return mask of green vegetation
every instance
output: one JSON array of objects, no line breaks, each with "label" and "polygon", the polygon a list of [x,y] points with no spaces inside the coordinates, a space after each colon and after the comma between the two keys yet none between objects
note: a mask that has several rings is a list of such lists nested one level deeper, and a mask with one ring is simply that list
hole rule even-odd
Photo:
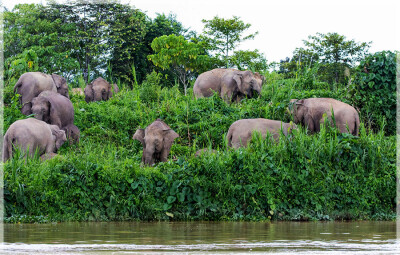
[{"label": "green vegetation", "polygon": [[[197,74],[202,72],[202,60],[209,59],[208,68],[226,66],[226,59],[221,62],[200,36],[187,31],[173,16],[160,15],[152,21],[142,12],[126,5],[112,4],[104,6],[77,1],[67,5],[18,5],[15,10],[5,13],[5,46],[4,131],[15,121],[27,117],[20,113],[19,97],[13,93],[13,87],[20,74],[29,71],[58,72],[68,79],[70,87],[84,87],[87,81],[100,75],[118,84],[121,91],[108,101],[86,103],[83,96],[71,96],[75,111],[75,123],[81,131],[81,141],[79,145],[64,144],[56,158],[42,162],[37,157],[24,161],[17,152],[13,160],[4,164],[5,221],[11,222],[146,220],[310,220],[359,219],[380,220],[395,219],[396,173],[394,113],[395,101],[395,52],[379,52],[356,60],[343,50],[341,61],[325,62],[318,58],[296,58],[296,50],[293,58],[278,64],[278,71],[267,71],[267,61],[256,51],[238,51],[230,57],[229,64],[239,69],[248,68],[264,75],[266,81],[259,98],[245,99],[239,104],[226,104],[216,94],[209,98],[195,99],[191,87]],[[249,147],[233,150],[227,148],[224,137],[229,127],[234,121],[245,118],[266,118],[290,122],[292,118],[287,111],[290,98],[329,97],[354,105],[359,111],[362,122],[359,137],[340,133],[334,128],[324,127],[319,134],[310,135],[301,127],[288,137],[284,137],[276,144],[255,134]],[[149,167],[141,166],[142,144],[131,139],[137,128],[143,128],[159,117],[181,136],[173,144],[168,162]],[[218,153],[194,157],[194,153],[201,148],[217,149]],[[349,80],[344,79],[344,67],[350,68]],[[103,30],[91,30],[97,26],[103,26]],[[188,56],[199,61],[187,62]],[[180,80],[179,74],[186,75],[186,80]],[[334,35],[339,41],[344,37]],[[321,46],[326,38],[321,36]],[[85,12],[86,16],[75,14]],[[122,28],[129,27],[129,33]],[[366,46],[361,51],[366,54]]]},{"label": "green vegetation", "polygon": [[[192,98],[191,90],[186,97],[176,87],[163,89],[150,101],[139,88],[122,92],[108,101],[87,104],[81,96],[72,98],[76,113],[76,124],[82,131],[81,143],[77,145],[64,145],[56,158],[42,163],[37,159],[24,160],[16,158],[5,165],[5,204],[7,221],[92,220],[267,220],[395,219],[395,137],[385,137],[383,129],[375,134],[362,127],[359,137],[339,133],[334,129],[324,129],[317,135],[308,135],[302,128],[287,139],[283,139],[276,145],[257,136],[249,148],[235,151],[226,148],[223,138],[231,123],[238,119],[259,117],[291,121],[286,111],[289,99],[295,97],[327,96],[343,100],[337,91],[317,90],[302,91],[297,89],[295,80],[282,80],[278,74],[267,74],[267,79],[272,81],[263,88],[263,95],[257,99],[245,100],[240,104],[227,105],[217,96],[197,100]],[[166,121],[180,136],[172,146],[170,161],[151,167],[140,167],[142,145],[131,138],[137,128],[146,126],[159,117]],[[15,103],[5,109],[5,124],[7,128],[18,116]],[[196,150],[206,147],[218,149],[218,153],[195,158],[193,154]],[[156,74],[152,74],[146,81],[147,94],[159,81]]]}]

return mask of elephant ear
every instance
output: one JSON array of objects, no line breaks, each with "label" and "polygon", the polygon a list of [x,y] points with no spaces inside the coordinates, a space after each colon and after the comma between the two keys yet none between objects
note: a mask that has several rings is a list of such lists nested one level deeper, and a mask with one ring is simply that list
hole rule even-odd
[{"label": "elephant ear", "polygon": [[107,82],[108,84],[108,95],[107,99],[110,99],[113,95],[113,86],[111,84]]},{"label": "elephant ear", "polygon": [[233,77],[233,78],[236,83],[239,90],[240,91],[242,92],[243,91],[242,84],[243,75],[240,73],[235,73]]},{"label": "elephant ear", "polygon": [[62,76],[55,74],[53,74],[51,75],[54,82],[54,85],[55,83],[57,89],[61,88],[64,83],[66,83],[65,77],[64,79]]},{"label": "elephant ear", "polygon": [[85,97],[85,101],[88,102],[89,102],[93,101],[94,97],[94,91],[93,93],[92,83],[91,83],[87,85],[84,90]]},{"label": "elephant ear", "polygon": [[54,135],[55,145],[55,150],[54,152],[58,151],[58,150],[64,143],[67,139],[66,138],[66,134],[64,130],[60,130],[60,128],[56,125],[50,125],[50,127],[53,137]]},{"label": "elephant ear", "polygon": [[170,129],[168,130],[164,130],[164,145],[163,150],[165,150],[169,152],[171,148],[172,144],[175,139],[179,137],[179,136],[174,130]]},{"label": "elephant ear", "polygon": [[145,130],[143,129],[138,129],[135,133],[132,138],[134,139],[132,140],[137,140],[141,142],[144,147],[145,145],[145,139],[144,141],[145,134]]}]

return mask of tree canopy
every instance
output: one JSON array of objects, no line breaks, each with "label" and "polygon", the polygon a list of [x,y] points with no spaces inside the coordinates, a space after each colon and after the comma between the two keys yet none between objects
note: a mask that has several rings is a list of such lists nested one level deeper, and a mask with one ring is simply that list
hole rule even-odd
[{"label": "tree canopy", "polygon": [[239,17],[235,16],[231,19],[220,18],[217,16],[210,20],[203,19],[204,27],[202,38],[207,44],[208,49],[216,52],[217,58],[221,60],[225,64],[228,69],[229,65],[229,57],[231,52],[242,42],[246,40],[252,39],[259,33],[257,32],[252,34],[244,35],[245,31],[251,27],[252,24],[244,23]]},{"label": "tree canopy", "polygon": [[151,46],[155,53],[148,56],[148,59],[152,61],[155,65],[164,69],[171,68],[171,70],[183,85],[185,94],[190,81],[194,79],[194,75],[197,71],[201,70],[205,71],[208,63],[209,57],[203,53],[204,51],[203,47],[199,44],[187,41],[183,36],[170,35],[168,36],[164,35],[153,40]]},{"label": "tree canopy", "polygon": [[316,35],[310,35],[307,40],[303,40],[304,45],[305,47],[296,48],[294,52],[293,58],[301,64],[311,66],[318,62],[321,66],[321,78],[331,83],[335,82],[338,83],[344,83],[344,73],[346,68],[352,68],[358,62],[365,57],[368,52],[371,42],[366,42],[358,43],[353,40],[346,40],[346,37],[337,33],[329,33],[325,34],[321,33],[317,33]]}]

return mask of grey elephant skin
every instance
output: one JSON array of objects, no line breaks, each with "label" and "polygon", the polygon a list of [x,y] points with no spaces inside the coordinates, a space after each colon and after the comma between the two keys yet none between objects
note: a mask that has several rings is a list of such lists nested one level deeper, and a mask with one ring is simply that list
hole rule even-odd
[{"label": "grey elephant skin", "polygon": [[214,69],[200,74],[195,83],[193,89],[194,94],[196,98],[213,96],[214,91],[218,93],[224,101],[228,103],[233,102],[238,102],[246,97],[251,98],[255,95],[256,92],[261,95],[261,90],[264,79],[265,78],[258,73],[253,73],[250,71],[241,71],[234,69]]},{"label": "grey elephant skin", "polygon": [[68,98],[69,98],[68,87],[65,78],[59,75],[55,74],[50,75],[39,72],[27,72],[22,75],[17,82],[14,87],[14,92],[15,92],[21,95],[20,99],[20,103],[22,104],[21,112],[26,115],[31,114],[31,105],[32,99],[38,96],[42,92],[47,90],[56,92]]},{"label": "grey elephant skin", "polygon": [[166,162],[171,149],[172,144],[175,139],[179,137],[179,135],[169,127],[166,123],[159,119],[158,119],[144,129],[138,129],[133,136],[133,139],[141,142],[143,146],[142,164],[143,163],[147,165],[152,165],[158,162]]},{"label": "grey elephant skin", "polygon": [[33,156],[37,150],[39,156],[45,154],[54,155],[51,153],[56,153],[66,140],[65,131],[59,129],[59,127],[55,125],[50,125],[42,121],[32,118],[27,118],[29,119],[18,120],[11,125],[4,136],[3,149],[3,162],[6,162],[13,154],[14,146],[25,152],[29,151],[29,155]]},{"label": "grey elephant skin", "polygon": [[226,137],[229,147],[237,148],[242,147],[246,147],[249,141],[251,141],[252,135],[255,131],[260,132],[264,139],[268,131],[272,136],[275,141],[279,141],[280,133],[281,128],[283,133],[286,137],[293,129],[297,129],[296,125],[292,123],[285,123],[281,121],[259,118],[256,119],[245,119],[239,120],[235,122],[231,125],[229,129]]},{"label": "grey elephant skin", "polygon": [[93,81],[85,87],[84,92],[85,96],[85,100],[86,102],[99,101],[106,101],[112,97],[113,95],[113,91],[114,89],[114,93],[118,93],[119,90],[117,85],[115,84],[112,85],[106,81],[106,80],[101,77],[99,77]]},{"label": "grey elephant skin", "polygon": [[[336,125],[342,134],[349,132],[358,137],[360,121],[358,113],[355,108],[343,102],[330,98],[309,98],[300,100],[296,99],[289,100],[292,105],[291,110],[295,123],[304,125],[311,133],[320,132],[320,125],[324,123],[324,114],[332,124],[332,111],[333,109]],[[349,131],[346,130],[348,126]]]},{"label": "grey elephant skin", "polygon": [[56,125],[61,129],[65,131],[70,142],[79,142],[79,138],[80,134],[79,130],[74,124],[74,110],[72,102],[67,98],[55,92],[51,91],[43,91],[40,95],[32,100],[32,112],[36,119],[44,121],[49,124]]}]

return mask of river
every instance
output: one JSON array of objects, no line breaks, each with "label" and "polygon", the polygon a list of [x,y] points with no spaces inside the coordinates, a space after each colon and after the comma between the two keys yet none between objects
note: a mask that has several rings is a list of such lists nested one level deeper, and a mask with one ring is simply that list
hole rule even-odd
[{"label": "river", "polygon": [[355,222],[109,222],[30,224],[4,224],[4,242],[1,247],[0,254],[161,254],[229,254],[233,253],[274,254],[400,254],[399,244],[396,238],[396,222],[357,221]]}]

